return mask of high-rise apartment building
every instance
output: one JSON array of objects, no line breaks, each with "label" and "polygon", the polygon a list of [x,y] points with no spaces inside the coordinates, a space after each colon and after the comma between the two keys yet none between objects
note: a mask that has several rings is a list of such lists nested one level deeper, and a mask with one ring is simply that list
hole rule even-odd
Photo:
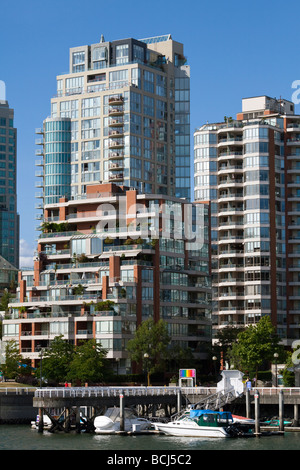
[{"label": "high-rise apartment building", "polygon": [[294,114],[294,104],[290,101],[273,99],[265,96],[242,99],[242,112],[234,119],[228,117],[221,123],[205,124],[194,133],[195,200],[210,201],[211,245],[211,257],[213,292],[213,312],[214,336],[218,335],[218,329],[228,325],[247,325],[255,323],[264,315],[269,315],[283,341],[290,344],[291,340],[300,337],[300,212],[300,116]]},{"label": "high-rise apartment building", "polygon": [[36,153],[41,157],[36,163],[39,168],[36,174],[39,178],[37,185],[42,190],[36,195],[42,201],[36,206],[41,209],[48,204],[57,203],[60,197],[76,198],[85,197],[87,185],[92,183],[111,182],[140,190],[146,193],[157,193],[190,199],[190,69],[186,62],[182,44],[172,40],[170,34],[141,40],[129,39],[106,42],[102,36],[99,43],[71,48],[69,73],[57,76],[57,95],[51,99],[51,116],[44,120],[43,128],[36,131],[42,137],[36,141],[41,147]]},{"label": "high-rise apartment building", "polygon": [[130,372],[131,365],[126,346],[141,322],[151,317],[156,321],[162,319],[167,323],[172,343],[183,350],[189,348],[198,359],[205,359],[211,343],[211,320],[210,315],[211,295],[208,250],[208,208],[206,204],[193,204],[178,198],[156,194],[142,194],[134,189],[127,189],[111,183],[97,185],[87,185],[86,197],[79,199],[60,198],[58,203],[48,204],[44,214],[48,221],[39,237],[34,270],[20,272],[16,299],[10,305],[11,318],[3,320],[3,341],[14,340],[18,342],[23,357],[31,360],[34,367],[39,363],[40,350],[48,347],[55,336],[61,335],[73,345],[94,338],[106,348],[113,368],[121,373]]},{"label": "high-rise apartment building", "polygon": [[7,101],[0,99],[0,255],[15,267],[19,268],[19,216],[17,212],[17,178],[16,174],[17,170],[17,131],[14,125],[14,110],[10,108]]}]

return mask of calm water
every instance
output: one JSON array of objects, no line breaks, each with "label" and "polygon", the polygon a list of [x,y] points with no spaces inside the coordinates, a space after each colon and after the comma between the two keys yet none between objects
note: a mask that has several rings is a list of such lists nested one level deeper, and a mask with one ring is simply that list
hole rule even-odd
[{"label": "calm water", "polygon": [[258,438],[238,439],[226,439],[180,438],[160,435],[154,436],[148,436],[144,435],[138,436],[108,436],[88,434],[83,433],[78,435],[73,433],[67,434],[53,434],[45,432],[41,434],[36,431],[31,429],[29,425],[0,425],[0,450],[81,450],[117,451],[131,451],[134,456],[134,452],[143,451],[147,451],[151,453],[157,451],[187,451],[212,450],[300,450],[300,433],[296,432],[292,432],[286,433],[282,436],[266,436]]}]

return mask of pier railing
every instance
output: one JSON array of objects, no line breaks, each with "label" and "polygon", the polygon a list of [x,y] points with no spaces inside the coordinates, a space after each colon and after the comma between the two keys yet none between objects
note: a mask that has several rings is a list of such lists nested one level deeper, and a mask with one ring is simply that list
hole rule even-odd
[{"label": "pier railing", "polygon": [[[123,387],[119,386],[117,387],[45,387],[41,388],[25,387],[0,387],[0,393],[9,394],[17,394],[19,395],[33,393],[35,397],[45,398],[48,397],[102,397],[106,396],[110,397],[122,395],[126,396],[137,396],[176,395],[180,390],[183,395],[208,396],[217,393],[217,387],[172,387],[166,386],[154,387],[142,387],[138,386],[128,387]],[[300,387],[252,387],[250,394],[254,396],[256,389],[261,396],[271,396],[278,395],[281,390],[285,396],[300,396]]]},{"label": "pier railing", "polygon": [[152,396],[175,395],[180,391],[182,394],[193,395],[209,395],[216,392],[216,388],[200,387],[170,387],[164,386],[162,387],[82,387],[40,388],[35,390],[35,397],[40,398],[48,398],[61,397],[65,398],[72,397],[118,397],[119,395],[130,396]]},{"label": "pier railing", "polygon": [[300,387],[253,387],[250,392],[251,395],[255,395],[255,391],[258,391],[261,396],[269,396],[278,395],[280,391],[284,393],[285,396],[299,396],[300,394]]}]

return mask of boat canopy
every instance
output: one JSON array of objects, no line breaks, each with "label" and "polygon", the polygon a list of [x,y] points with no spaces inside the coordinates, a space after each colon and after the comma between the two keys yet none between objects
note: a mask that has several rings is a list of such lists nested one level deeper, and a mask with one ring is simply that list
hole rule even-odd
[{"label": "boat canopy", "polygon": [[190,417],[193,418],[200,417],[204,415],[211,414],[218,415],[218,418],[221,419],[233,419],[232,416],[231,412],[226,412],[228,411],[222,412],[217,411],[213,410],[203,409],[201,410],[190,410]]}]

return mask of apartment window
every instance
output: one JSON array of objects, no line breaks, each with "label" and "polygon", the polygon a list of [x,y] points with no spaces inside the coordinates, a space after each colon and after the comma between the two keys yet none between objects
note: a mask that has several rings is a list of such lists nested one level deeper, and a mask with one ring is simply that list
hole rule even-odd
[{"label": "apartment window", "polygon": [[59,79],[58,81],[57,79],[57,96],[62,96],[63,84],[63,80]]},{"label": "apartment window", "polygon": [[18,336],[19,334],[19,325],[17,324],[6,324],[8,325],[3,325],[4,331],[4,336]]},{"label": "apartment window", "polygon": [[133,61],[136,61],[142,63],[144,62],[144,48],[138,45],[134,44],[133,47]]},{"label": "apartment window", "polygon": [[78,118],[78,100],[72,100],[68,101],[64,101],[60,103],[60,117],[67,117],[75,119]]},{"label": "apartment window", "polygon": [[79,254],[87,253],[86,252],[86,240],[84,239],[80,239],[76,240],[72,240],[72,253]]},{"label": "apartment window", "polygon": [[93,61],[105,60],[107,56],[107,48],[103,46],[99,47],[97,47],[93,49],[93,53],[92,55]]},{"label": "apartment window", "polygon": [[82,117],[90,117],[100,115],[100,97],[96,97],[98,98],[87,98],[82,100],[82,104],[81,105],[82,109],[81,111]]},{"label": "apartment window", "polygon": [[141,70],[138,68],[136,68],[131,70],[131,81],[134,86],[140,89],[141,87]]},{"label": "apartment window", "polygon": [[146,117],[144,117],[143,120],[143,133],[145,137],[154,138],[155,138],[154,120]]},{"label": "apartment window", "polygon": [[51,103],[51,116],[52,118],[56,118],[57,116],[57,103],[55,102],[53,103]]},{"label": "apartment window", "polygon": [[133,113],[131,113],[130,120],[130,129],[132,133],[141,135],[141,116]]},{"label": "apartment window", "polygon": [[130,95],[130,110],[136,112],[141,113],[141,95],[138,93],[131,92]]},{"label": "apartment window", "polygon": [[268,181],[269,179],[269,172],[266,170],[252,170],[254,171],[249,171],[245,172],[245,180],[246,182],[251,181]]},{"label": "apartment window", "polygon": [[268,128],[261,128],[257,127],[255,128],[250,128],[245,130],[244,133],[244,139],[260,139],[258,138],[264,139],[268,139]]},{"label": "apartment window", "polygon": [[167,102],[162,101],[160,100],[156,100],[156,116],[158,119],[162,119],[167,120]]},{"label": "apartment window", "polygon": [[153,287],[142,287],[142,300],[153,300]]},{"label": "apartment window", "polygon": [[85,52],[83,51],[79,51],[81,52],[74,52],[72,55],[72,62],[73,66],[72,69],[73,73],[74,73],[86,70],[85,69]]},{"label": "apartment window", "polygon": [[100,119],[88,119],[90,120],[85,120],[81,122],[81,127],[82,129],[81,134],[81,138],[84,139],[89,139],[93,138],[100,137]]},{"label": "apartment window", "polygon": [[126,282],[134,282],[134,273],[133,269],[129,269],[127,270],[121,270],[121,281]]},{"label": "apartment window", "polygon": [[93,65],[93,69],[97,69],[106,67],[107,59],[107,47],[101,46],[102,47],[97,47],[93,49],[92,57]]},{"label": "apartment window", "polygon": [[217,144],[217,138],[216,134],[210,134],[206,133],[208,134],[196,134],[194,138],[194,144],[197,145]]},{"label": "apartment window", "polygon": [[245,146],[245,153],[268,153],[269,149],[269,146],[267,142],[255,142],[251,143],[246,143]]},{"label": "apartment window", "polygon": [[157,75],[156,78],[156,94],[160,96],[165,97],[167,96],[166,77],[159,75]]},{"label": "apartment window", "polygon": [[117,70],[119,71],[114,71],[109,73],[109,85],[110,89],[121,88],[127,85],[128,83],[128,70]]},{"label": "apartment window", "polygon": [[121,333],[122,329],[122,323],[123,322],[114,320],[115,321],[105,321],[107,320],[103,321],[96,322],[96,333],[99,334]]},{"label": "apartment window", "polygon": [[122,45],[116,46],[116,64],[124,64],[128,63],[129,55],[129,46],[128,44],[124,44]]},{"label": "apartment window", "polygon": [[148,115],[153,117],[154,115],[154,99],[145,95],[143,99],[143,104],[144,114]]},{"label": "apartment window", "polygon": [[141,138],[133,135],[131,135],[130,138],[130,150],[131,154],[137,156],[141,156]]},{"label": "apartment window", "polygon": [[141,174],[141,166],[142,168],[141,159],[131,158],[130,163],[130,177],[133,178],[140,179],[142,175]]},{"label": "apartment window", "polygon": [[56,335],[61,335],[68,334],[69,330],[69,326],[68,322],[51,322],[50,325],[50,334]]},{"label": "apartment window", "polygon": [[154,73],[147,71],[144,70],[143,73],[143,79],[144,83],[143,86],[145,91],[150,93],[154,93]]},{"label": "apartment window", "polygon": [[66,81],[65,85],[66,89],[66,94],[75,94],[80,93],[83,91],[84,77],[83,76],[79,77],[67,78]]}]

